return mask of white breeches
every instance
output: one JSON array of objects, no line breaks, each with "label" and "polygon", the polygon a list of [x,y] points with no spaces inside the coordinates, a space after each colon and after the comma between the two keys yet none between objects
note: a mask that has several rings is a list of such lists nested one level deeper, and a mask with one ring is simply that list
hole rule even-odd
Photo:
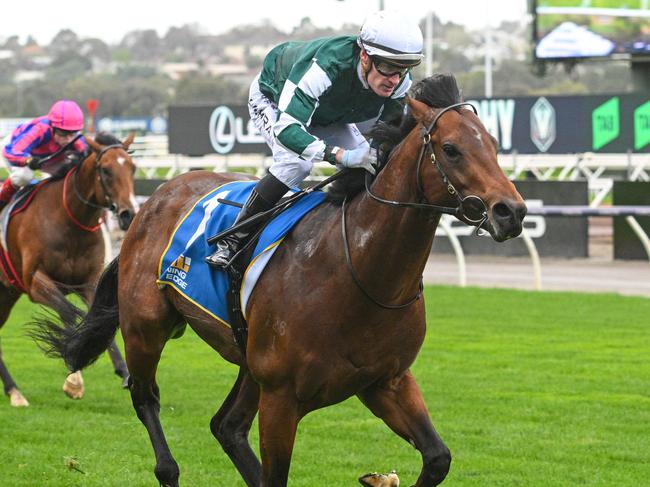
[{"label": "white breeches", "polygon": [[[269,170],[278,180],[290,187],[297,187],[310,173],[313,166],[313,161],[302,160],[297,154],[286,149],[277,142],[273,132],[273,126],[278,116],[278,107],[260,91],[258,76],[253,81],[250,88],[248,106],[251,119],[271,149],[273,157],[273,162]],[[338,123],[323,127],[309,127],[309,133],[325,141],[328,145],[332,145],[347,149],[353,149],[368,143],[355,124]]]}]

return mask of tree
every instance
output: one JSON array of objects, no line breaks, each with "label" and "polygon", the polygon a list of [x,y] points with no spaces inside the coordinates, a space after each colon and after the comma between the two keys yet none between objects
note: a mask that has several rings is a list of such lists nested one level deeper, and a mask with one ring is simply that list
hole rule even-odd
[{"label": "tree", "polygon": [[245,87],[219,77],[203,75],[197,76],[189,76],[182,79],[178,84],[172,102],[176,104],[195,104],[204,103],[208,104],[231,103],[245,103],[246,99],[246,92]]},{"label": "tree", "polygon": [[92,61],[74,51],[63,51],[55,58],[46,72],[46,78],[50,81],[68,81],[83,76],[92,71]]},{"label": "tree", "polygon": [[69,29],[64,29],[59,31],[52,40],[48,48],[49,52],[55,55],[65,52],[76,51],[78,50],[80,42],[76,33]]}]

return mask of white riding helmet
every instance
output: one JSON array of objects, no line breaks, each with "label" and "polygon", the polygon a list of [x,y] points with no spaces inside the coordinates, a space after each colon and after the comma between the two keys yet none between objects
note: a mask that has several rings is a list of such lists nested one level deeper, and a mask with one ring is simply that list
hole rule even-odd
[{"label": "white riding helmet", "polygon": [[367,18],[362,27],[357,40],[358,44],[371,56],[377,56],[394,65],[405,67],[412,67],[418,65],[422,61],[423,39],[422,33],[418,25],[411,19],[400,12],[383,10],[375,13]]}]

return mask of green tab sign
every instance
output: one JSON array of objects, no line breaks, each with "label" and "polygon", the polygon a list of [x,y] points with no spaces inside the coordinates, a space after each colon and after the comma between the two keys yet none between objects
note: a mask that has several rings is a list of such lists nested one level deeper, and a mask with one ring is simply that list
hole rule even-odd
[{"label": "green tab sign", "polygon": [[618,137],[620,133],[620,102],[618,97],[614,97],[604,103],[595,109],[592,113],[592,133],[593,139],[592,146],[593,150],[598,150]]},{"label": "green tab sign", "polygon": [[650,100],[635,109],[634,114],[634,146],[635,150],[640,150],[648,144],[650,143]]}]

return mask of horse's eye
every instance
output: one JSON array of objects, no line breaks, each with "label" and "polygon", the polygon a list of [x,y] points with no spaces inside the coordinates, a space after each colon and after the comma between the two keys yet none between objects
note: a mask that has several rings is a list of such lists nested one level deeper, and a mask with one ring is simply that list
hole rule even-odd
[{"label": "horse's eye", "polygon": [[461,154],[460,153],[453,144],[444,144],[443,146],[443,150],[445,154],[445,156],[449,159],[455,159],[459,158]]},{"label": "horse's eye", "polygon": [[112,172],[110,168],[106,167],[101,167],[100,169],[101,175],[102,177],[107,178],[111,178],[112,176]]}]

